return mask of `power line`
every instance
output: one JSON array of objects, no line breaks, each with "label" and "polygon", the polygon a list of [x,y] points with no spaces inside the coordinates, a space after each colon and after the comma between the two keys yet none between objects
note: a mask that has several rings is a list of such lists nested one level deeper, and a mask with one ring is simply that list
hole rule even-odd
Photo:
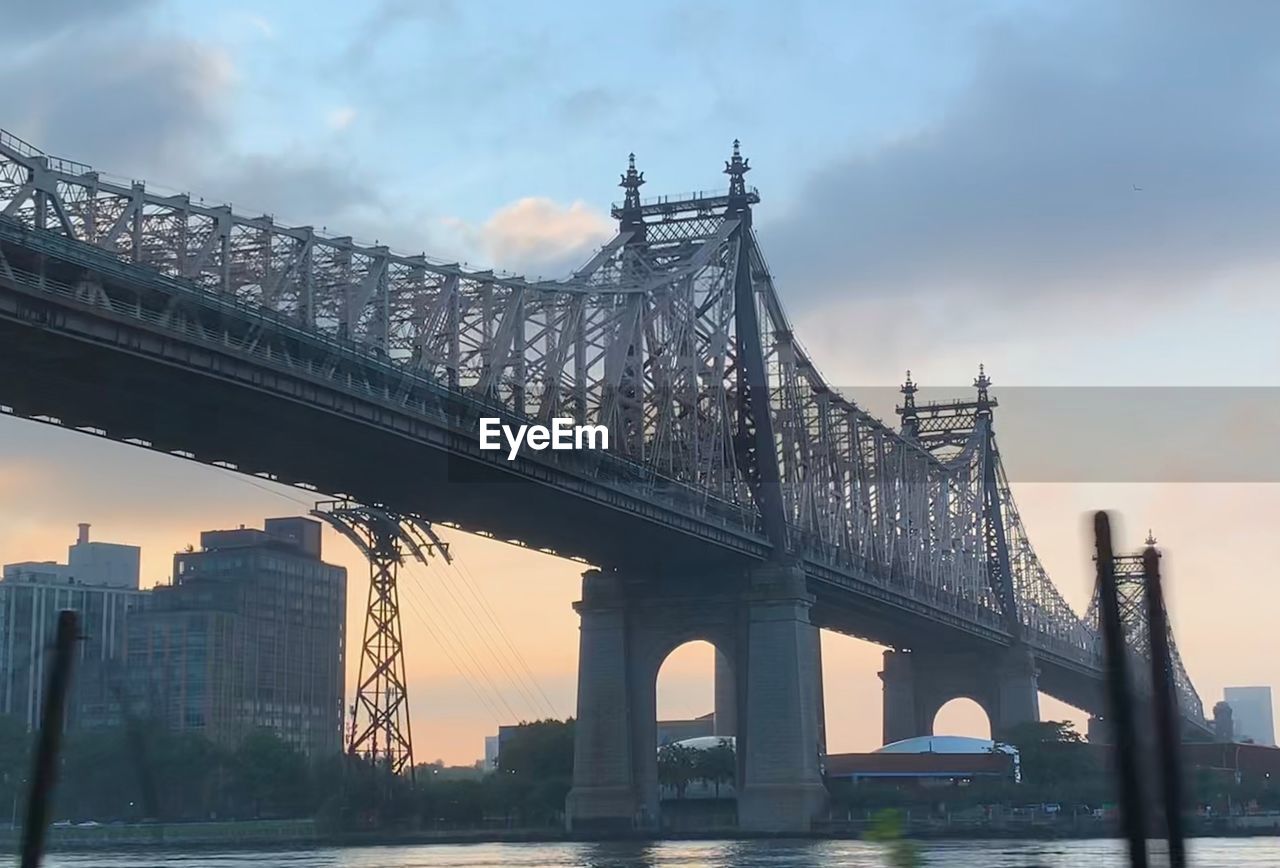
[{"label": "power line", "polygon": [[[473,631],[480,639],[499,666],[525,698],[536,715],[541,711],[535,692],[529,689],[520,673],[512,668],[504,658],[500,655],[488,636],[488,632],[473,614],[470,606],[464,595],[455,594],[452,579],[447,570],[441,570],[442,579],[441,583],[459,610],[467,620]],[[461,573],[458,578],[461,582]]]},{"label": "power line", "polygon": [[455,560],[451,566],[458,570],[464,579],[470,579],[465,583],[481,603],[481,607],[503,641],[541,697],[545,705],[555,717],[559,717],[558,710],[549,698],[529,666],[525,657],[514,645],[498,620],[493,607],[479,582],[463,562]]},{"label": "power line", "polygon": [[462,678],[496,723],[500,725],[502,719],[500,711],[490,698],[481,692],[478,685],[479,679],[460,661],[448,644],[444,641],[411,594],[405,593],[405,599],[412,611],[444,654],[454,669]]},{"label": "power line", "polygon": [[[507,701],[501,690],[497,686],[489,672],[487,667],[482,664],[465,641],[459,640],[458,645],[466,656],[471,662],[483,681],[487,684],[502,705],[513,719],[519,719],[518,715]],[[432,607],[433,611],[439,614],[442,622],[446,625],[446,629],[455,637],[460,636],[462,631],[458,630],[447,610],[436,603],[425,583],[421,583],[420,589]]]}]

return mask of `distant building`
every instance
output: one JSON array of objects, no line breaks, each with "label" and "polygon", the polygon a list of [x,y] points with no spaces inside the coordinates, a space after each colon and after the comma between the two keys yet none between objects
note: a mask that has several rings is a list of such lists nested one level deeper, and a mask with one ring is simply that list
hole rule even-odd
[{"label": "distant building", "polygon": [[1249,782],[1268,785],[1271,781],[1280,780],[1280,748],[1252,744],[1196,743],[1185,743],[1182,749],[1188,765],[1192,768],[1224,771],[1228,773],[1227,778],[1240,782]]},{"label": "distant building", "polygon": [[483,767],[485,771],[492,771],[498,769],[499,741],[499,735],[486,736],[484,740],[484,754]]},{"label": "distant building", "polygon": [[131,619],[128,641],[130,696],[136,713],[145,714],[172,728],[197,732],[219,743],[234,745],[252,728],[267,727],[312,757],[340,753],[343,739],[346,570],[321,560],[321,524],[306,518],[268,518],[262,530],[244,528],[201,533],[201,550],[175,554],[173,585],[158,587],[148,595],[147,605]]},{"label": "distant building", "polygon": [[39,724],[47,678],[47,649],[52,648],[58,613],[65,608],[79,612],[82,640],[77,645],[75,672],[67,712],[68,726],[78,727],[114,726],[120,722],[118,697],[124,688],[122,667],[127,651],[128,621],[141,606],[145,593],[139,590],[139,547],[90,541],[88,524],[80,524],[77,541],[68,548],[68,563],[26,562],[5,565],[0,583],[0,714],[16,716],[32,730]]},{"label": "distant building", "polygon": [[1250,741],[1259,745],[1274,747],[1276,743],[1273,716],[1273,705],[1271,688],[1267,686],[1249,686],[1247,687],[1227,687],[1224,691],[1224,699],[1231,706],[1235,739],[1239,741]]},{"label": "distant building", "polygon": [[980,779],[1001,779],[1013,781],[1018,779],[1018,757],[1015,749],[989,740],[955,736],[925,736],[892,743],[870,753],[860,754],[828,754],[825,760],[825,773],[830,780],[847,780],[854,784],[879,781],[897,785],[926,786],[948,786]]},{"label": "distant building", "polygon": [[1214,740],[1221,743],[1231,743],[1235,741],[1234,724],[1231,705],[1225,701],[1220,701],[1213,706],[1213,722]]}]

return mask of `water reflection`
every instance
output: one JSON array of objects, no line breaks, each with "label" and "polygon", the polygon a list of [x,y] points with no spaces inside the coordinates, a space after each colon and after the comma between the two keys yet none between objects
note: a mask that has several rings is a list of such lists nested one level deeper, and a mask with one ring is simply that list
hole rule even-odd
[{"label": "water reflection", "polygon": [[656,853],[658,845],[654,843],[630,842],[604,842],[587,845],[580,864],[585,868],[657,868],[661,864]]},{"label": "water reflection", "polygon": [[[52,854],[46,860],[47,868],[322,868],[794,868],[882,868],[888,863],[882,847],[858,841],[763,840],[757,841],[623,842],[593,843],[434,845],[263,851],[215,852],[139,851],[122,853]],[[922,865],[926,868],[1123,868],[1128,864],[1118,841],[976,841],[921,843]],[[1280,838],[1200,839],[1191,841],[1191,859],[1196,868],[1273,868],[1280,863]],[[0,859],[0,866],[17,864]]]}]

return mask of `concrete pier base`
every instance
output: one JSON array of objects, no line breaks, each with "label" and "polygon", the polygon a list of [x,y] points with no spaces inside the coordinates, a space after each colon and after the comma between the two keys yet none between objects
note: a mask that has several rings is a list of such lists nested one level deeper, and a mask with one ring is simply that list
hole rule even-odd
[{"label": "concrete pier base", "polygon": [[821,679],[818,631],[809,620],[810,598],[802,570],[794,566],[768,565],[749,572],[719,576],[643,576],[591,571],[584,575],[582,599],[575,605],[581,619],[574,783],[566,802],[566,823],[574,831],[656,828],[660,818],[656,732],[656,682],[659,669],[672,650],[689,641],[704,640],[716,647],[716,733],[736,736],[738,764],[737,781],[739,828],[752,831],[805,832],[827,804],[821,777]]},{"label": "concrete pier base", "polygon": [[821,779],[819,701],[821,676],[817,629],[809,622],[808,611],[812,600],[806,593],[803,572],[794,567],[767,566],[752,576],[752,590],[748,603],[748,632],[746,646],[747,684],[739,759],[738,820],[740,829],[765,832],[808,831],[812,819],[825,808],[827,794]]}]

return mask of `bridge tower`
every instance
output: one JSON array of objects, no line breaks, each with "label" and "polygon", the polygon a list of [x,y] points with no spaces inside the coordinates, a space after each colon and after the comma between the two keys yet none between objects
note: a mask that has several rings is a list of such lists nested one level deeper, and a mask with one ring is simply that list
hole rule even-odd
[{"label": "bridge tower", "polygon": [[[1154,532],[1149,530],[1141,551],[1115,555],[1113,560],[1118,610],[1124,643],[1137,663],[1129,668],[1129,677],[1138,694],[1150,696],[1154,690],[1150,668],[1144,663],[1152,657],[1151,626],[1151,603],[1148,599],[1145,561],[1149,558],[1161,559]],[[1165,603],[1162,598],[1157,604],[1160,608],[1169,652],[1169,673],[1178,702],[1189,722],[1202,724],[1199,728],[1204,731],[1204,705],[1194,688],[1181,657],[1170,624]],[[1114,738],[1111,728],[1105,717],[1092,715],[1089,722],[1090,740],[1106,744]],[[1084,620],[1095,629],[1100,629],[1099,592],[1096,587]]]},{"label": "bridge tower", "polygon": [[917,386],[909,370],[901,391],[905,399],[896,412],[900,416],[902,433],[945,462],[976,443],[980,476],[981,520],[980,534],[985,553],[987,585],[1003,617],[1004,628],[1012,640],[1008,648],[994,652],[986,649],[920,646],[886,651],[880,677],[884,685],[883,738],[885,743],[933,734],[933,720],[939,708],[952,699],[963,697],[976,701],[986,712],[994,735],[1039,717],[1037,664],[1030,649],[1024,644],[1003,509],[1004,491],[994,437],[993,412],[998,400],[990,394],[991,379],[980,364],[973,400],[916,403]]},{"label": "bridge tower", "polygon": [[804,571],[790,550],[758,303],[764,266],[751,231],[751,206],[760,198],[743,180],[750,167],[736,140],[725,168],[730,185],[727,193],[641,204],[637,191],[642,177],[631,164],[622,182],[627,198],[613,212],[637,273],[649,273],[682,239],[680,233],[715,238],[713,256],[725,265],[725,299],[732,304],[722,326],[726,338],[732,329],[732,421],[721,444],[708,444],[729,453],[750,490],[760,527],[772,550],[767,560],[688,564],[673,562],[641,570],[630,564],[608,564],[584,574],[582,599],[574,605],[581,619],[574,780],[566,805],[567,824],[574,830],[654,828],[659,821],[656,727],[656,678],[665,656],[685,642],[702,639],[716,647],[715,733],[736,738],[738,827],[753,831],[806,832],[827,801],[821,778],[822,708],[819,632],[809,618],[813,602]]},{"label": "bridge tower", "polygon": [[324,521],[356,545],[370,564],[370,584],[355,699],[351,708],[351,726],[347,747],[348,755],[365,758],[373,768],[384,768],[389,777],[406,773],[414,781],[414,767],[407,684],[398,598],[398,570],[405,562],[406,553],[423,564],[436,548],[448,562],[448,547],[438,539],[428,523],[418,517],[391,511],[379,506],[367,506],[347,501],[319,502],[310,514]]}]

